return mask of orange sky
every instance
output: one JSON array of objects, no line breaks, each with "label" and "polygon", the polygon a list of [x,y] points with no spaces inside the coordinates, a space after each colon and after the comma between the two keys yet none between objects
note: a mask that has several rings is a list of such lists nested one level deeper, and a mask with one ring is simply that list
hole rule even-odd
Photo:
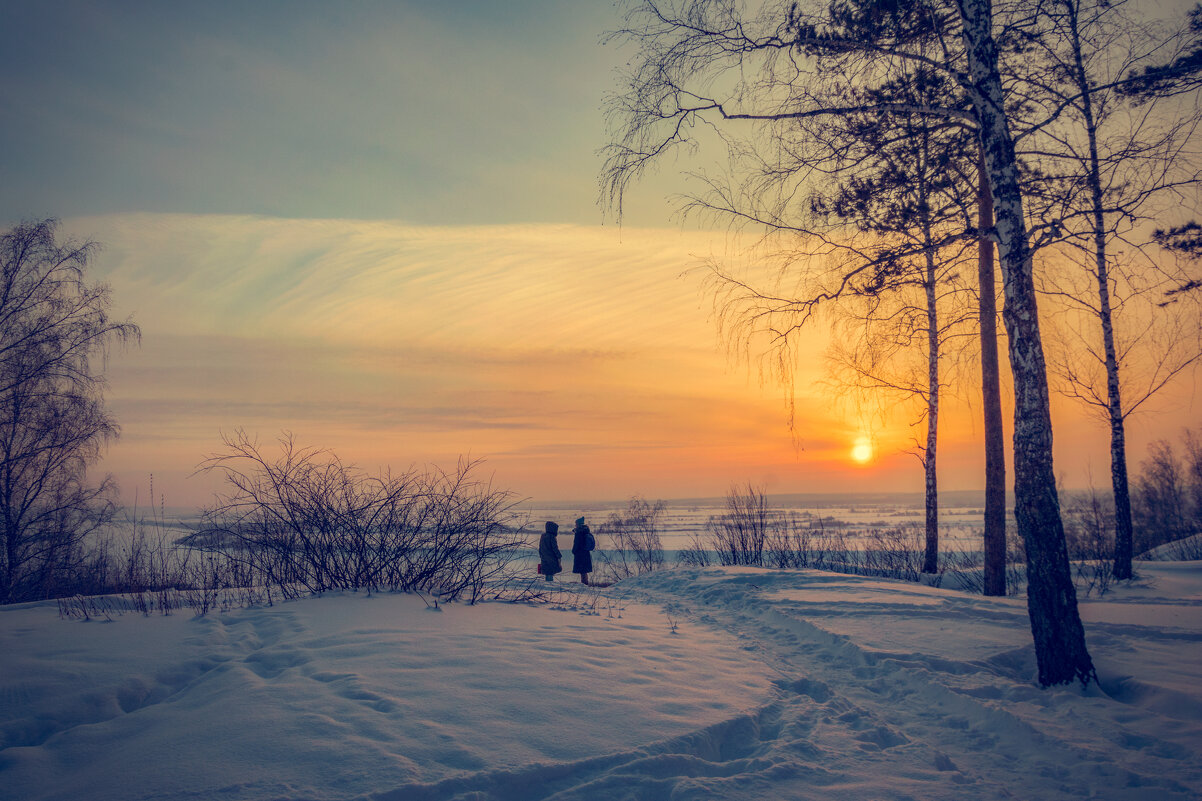
[{"label": "orange sky", "polygon": [[[150,473],[169,507],[203,505],[214,487],[208,478],[189,477],[200,460],[220,448],[220,434],[240,427],[269,445],[285,429],[301,444],[328,448],[366,469],[430,464],[451,467],[460,456],[480,458],[497,485],[536,500],[696,497],[723,494],[732,483],[760,483],[770,492],[921,491],[920,463],[904,451],[916,433],[901,407],[890,418],[862,412],[823,383],[825,344],[818,329],[803,348],[796,382],[798,443],[789,434],[782,386],[759,379],[757,366],[731,360],[717,334],[697,260],[725,246],[709,233],[572,225],[416,226],[397,223],[228,216],[139,214],[70,219],[64,232],[101,241],[96,274],[112,284],[115,313],[132,314],[143,330],[143,345],[110,359],[111,405],[125,432],[102,466],[118,476],[127,502],[147,498]],[[1108,475],[1106,431],[1077,407],[1056,401],[1057,468],[1070,486],[1105,483]],[[953,398],[944,412],[940,464],[944,489],[972,489],[981,486],[976,406]],[[1186,380],[1131,425],[1131,465],[1136,467],[1150,439],[1173,437],[1196,418],[1192,383]],[[866,466],[850,459],[856,439],[868,435],[878,451]]]},{"label": "orange sky", "polygon": [[[101,466],[119,477],[126,502],[146,502],[151,474],[168,507],[204,504],[213,487],[190,473],[236,427],[270,442],[283,430],[371,470],[433,463],[450,468],[461,455],[481,458],[498,485],[539,500],[722,495],[732,483],[754,482],[771,492],[922,489],[919,463],[907,453],[914,410],[887,400],[888,418],[840,397],[824,384],[826,345],[820,332],[798,344],[796,442],[788,430],[783,387],[759,380],[757,365],[730,361],[716,331],[697,258],[726,252],[725,237],[674,227],[679,194],[699,189],[692,171],[727,168],[724,151],[662,162],[625,196],[624,228],[601,226],[597,180],[607,142],[604,96],[626,85],[618,73],[633,52],[604,34],[623,25],[620,9],[606,3],[465,3],[305,4],[215,2],[154,4],[74,2],[8,4],[10,27],[21,32],[0,51],[0,92],[18,125],[0,126],[0,219],[64,218],[63,233],[101,242],[93,274],[112,283],[115,313],[132,314],[143,330],[142,347],[112,355],[110,403],[125,432]],[[1106,432],[1080,408],[1056,402],[1056,464],[1070,486],[1105,482],[1108,468]],[[943,408],[940,474],[945,489],[980,487],[979,430],[971,386]],[[1198,418],[1192,380],[1178,384],[1131,424],[1131,465],[1136,469],[1150,439],[1171,437]],[[872,438],[878,454],[863,467],[849,459],[857,438]]]}]

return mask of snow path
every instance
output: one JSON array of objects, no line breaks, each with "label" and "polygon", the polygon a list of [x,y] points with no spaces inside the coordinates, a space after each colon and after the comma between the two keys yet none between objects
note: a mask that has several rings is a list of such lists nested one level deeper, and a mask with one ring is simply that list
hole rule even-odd
[{"label": "snow path", "polygon": [[[411,784],[371,797],[379,800],[476,798],[506,801],[630,798],[833,799],[1195,799],[1202,795],[1202,718],[1196,668],[1202,657],[1202,630],[1094,621],[1087,630],[1103,688],[1038,689],[1025,605],[1022,599],[988,599],[911,584],[804,571],[725,569],[663,571],[618,585],[633,598],[666,606],[676,616],[738,634],[747,648],[778,674],[774,699],[749,715],[650,747],[570,764],[458,777],[427,785]],[[1094,617],[1128,617],[1119,602],[1085,603]],[[1145,648],[1161,642],[1175,650],[1166,663],[1141,658]],[[1193,610],[1192,622],[1202,619],[1202,599],[1173,597],[1171,604]],[[1187,665],[1186,688],[1174,688],[1175,663]],[[1123,661],[1134,656],[1143,680],[1127,675]],[[1168,604],[1167,598],[1142,598],[1144,605]]]}]

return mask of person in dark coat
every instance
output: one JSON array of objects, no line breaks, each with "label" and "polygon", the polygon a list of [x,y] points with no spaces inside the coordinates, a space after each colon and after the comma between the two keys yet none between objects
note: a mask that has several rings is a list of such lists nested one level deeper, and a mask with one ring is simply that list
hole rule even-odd
[{"label": "person in dark coat", "polygon": [[581,574],[581,583],[588,585],[588,574],[593,571],[591,552],[595,547],[595,540],[582,516],[575,521],[574,537],[572,549],[574,560],[572,572]]},{"label": "person in dark coat", "polygon": [[553,581],[553,576],[562,571],[561,554],[557,539],[558,533],[558,524],[548,521],[545,525],[545,531],[541,537],[539,545],[539,554],[541,562],[541,569],[546,581]]}]

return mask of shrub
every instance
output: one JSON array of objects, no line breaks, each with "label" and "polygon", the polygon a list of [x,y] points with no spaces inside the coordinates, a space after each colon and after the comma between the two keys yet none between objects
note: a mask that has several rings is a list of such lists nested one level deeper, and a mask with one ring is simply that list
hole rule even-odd
[{"label": "shrub", "polygon": [[[970,593],[984,594],[984,578],[983,553],[980,548],[970,548],[950,551],[942,555],[940,565],[941,585]],[[1015,596],[1021,593],[1026,585],[1025,552],[1024,544],[1012,525],[1006,531],[1005,578],[1005,590],[1007,596]]]},{"label": "shrub", "polygon": [[270,461],[242,431],[223,439],[227,452],[207,459],[201,470],[222,472],[227,488],[203,514],[203,525],[192,542],[245,568],[247,574],[276,587],[285,595],[341,589],[428,591],[448,600],[464,597],[475,602],[487,582],[512,575],[511,566],[527,543],[523,527],[516,526],[515,497],[473,477],[477,462],[461,461],[453,473],[437,469],[372,476],[341,462],[332,452],[297,448],[289,435],[280,438],[281,455]]},{"label": "shrub", "polygon": [[780,568],[812,567],[814,536],[814,530],[808,525],[803,525],[800,516],[794,514],[787,517],[781,517],[779,524],[770,527],[765,539],[765,561],[768,566]]},{"label": "shrub", "polygon": [[607,577],[615,581],[664,567],[664,554],[660,533],[660,519],[666,507],[661,499],[652,504],[638,496],[631,498],[624,512],[611,513],[606,521],[598,528],[598,534],[608,539],[607,548],[596,551]]},{"label": "shrub", "polygon": [[707,523],[711,548],[722,565],[764,566],[763,552],[769,529],[779,515],[769,510],[765,492],[749,483],[745,488],[733,487],[726,496],[726,511],[722,514],[711,517]]},{"label": "shrub", "polygon": [[711,563],[711,555],[707,544],[698,532],[694,531],[690,539],[689,545],[677,551],[676,562],[677,566],[694,567],[708,567]]},{"label": "shrub", "polygon": [[1113,578],[1113,564],[1115,545],[1115,526],[1113,502],[1111,498],[1104,497],[1091,486],[1086,493],[1066,494],[1062,515],[1069,558],[1074,567],[1078,585],[1087,596],[1095,592],[1103,596],[1110,588]]},{"label": "shrub", "polygon": [[847,540],[848,534],[843,526],[828,526],[829,518],[811,515],[805,518],[796,513],[777,512],[770,517],[765,540],[764,555],[766,565],[779,568],[810,568],[840,572],[856,572],[852,568],[859,562],[851,553]]},{"label": "shrub", "polygon": [[916,582],[920,581],[925,556],[924,533],[914,524],[889,528],[873,528],[866,533],[863,551],[864,574]]}]

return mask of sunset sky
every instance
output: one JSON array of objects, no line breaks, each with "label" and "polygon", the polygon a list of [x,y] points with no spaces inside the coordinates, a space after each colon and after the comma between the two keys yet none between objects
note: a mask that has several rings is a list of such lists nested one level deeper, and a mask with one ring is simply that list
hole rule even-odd
[{"label": "sunset sky", "polygon": [[[823,383],[825,338],[815,330],[796,375],[797,437],[788,432],[784,390],[753,363],[731,357],[717,331],[699,260],[726,252],[727,236],[680,224],[670,213],[690,163],[670,164],[635,189],[621,227],[595,203],[605,132],[601,104],[627,54],[599,39],[620,20],[609,2],[514,0],[500,2],[1,2],[0,101],[9,120],[0,129],[0,223],[59,216],[65,234],[101,242],[94,273],[112,286],[114,312],[142,326],[142,345],[111,356],[109,402],[124,431],[100,467],[117,475],[127,502],[146,495],[150,474],[169,507],[203,504],[214,486],[190,474],[226,433],[242,428],[269,446],[282,430],[371,470],[479,458],[496,485],[537,500],[710,497],[748,480],[774,492],[922,490],[920,463],[903,451],[916,433],[903,410],[887,418],[856,406]],[[1106,429],[1062,400],[1056,404],[1057,469],[1071,486],[1107,483]],[[979,422],[968,388],[944,417],[941,479],[946,489],[980,488]],[[1149,440],[1171,438],[1198,419],[1193,378],[1180,383],[1131,424],[1131,465],[1136,468]],[[865,465],[851,459],[865,437],[876,447]]]}]

